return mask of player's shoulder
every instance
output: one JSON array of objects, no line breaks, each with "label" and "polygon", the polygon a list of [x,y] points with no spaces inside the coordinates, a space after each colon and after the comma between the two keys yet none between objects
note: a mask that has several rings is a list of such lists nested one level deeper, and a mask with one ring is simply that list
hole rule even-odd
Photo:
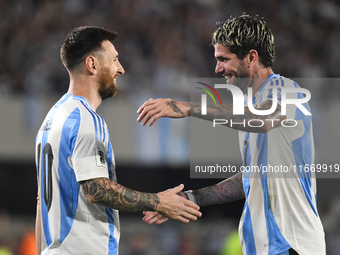
[{"label": "player's shoulder", "polygon": [[291,88],[298,86],[293,80],[285,77],[278,74],[271,74],[266,80],[260,89],[257,95],[257,100],[261,101],[260,102],[268,100],[272,100],[273,98],[276,94],[274,93],[277,93],[278,100],[281,101],[281,93],[284,89]]},{"label": "player's shoulder", "polygon": [[89,103],[85,98],[78,96],[73,96],[71,95],[69,102],[71,108],[77,109],[78,114],[83,117],[89,117],[97,115]]},{"label": "player's shoulder", "polygon": [[77,106],[79,114],[79,116],[82,120],[83,121],[87,121],[94,122],[99,125],[103,125],[105,122],[103,118],[98,114],[95,111],[86,99],[82,97],[78,96],[73,96],[72,99],[72,103]]},{"label": "player's shoulder", "polygon": [[66,94],[57,102],[56,107],[60,106],[63,108],[61,112],[65,112],[63,113],[67,115],[67,120],[74,122],[76,118],[77,122],[82,123],[86,126],[87,125],[93,125],[101,127],[101,126],[105,126],[105,122],[103,118],[96,113],[88,101],[84,98],[80,96],[75,96],[70,94]]},{"label": "player's shoulder", "polygon": [[287,88],[298,87],[298,84],[292,79],[282,76],[278,74],[274,74],[269,77],[267,82],[266,85],[267,88],[271,88],[275,87],[279,89],[283,88]]},{"label": "player's shoulder", "polygon": [[88,122],[92,120],[95,115],[95,112],[87,101],[87,100],[82,97],[72,95],[67,93],[55,104],[54,108],[58,109],[58,115],[60,116],[64,116],[65,120],[71,123],[81,122],[85,121]]}]

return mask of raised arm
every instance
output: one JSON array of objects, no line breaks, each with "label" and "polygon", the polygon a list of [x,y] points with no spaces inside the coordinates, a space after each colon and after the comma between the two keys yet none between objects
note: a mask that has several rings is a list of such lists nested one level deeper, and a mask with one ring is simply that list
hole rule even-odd
[{"label": "raised arm", "polygon": [[156,211],[167,217],[181,221],[186,223],[190,220],[197,220],[197,217],[201,216],[198,205],[181,197],[176,194],[182,190],[184,186],[182,184],[172,189],[161,192],[157,194],[140,192],[129,189],[121,185],[106,178],[97,178],[81,182],[81,185],[85,193],[87,198],[90,202],[102,205],[107,207],[124,211],[130,211],[134,212],[139,211]]},{"label": "raised arm", "polygon": [[[226,203],[238,200],[244,198],[245,196],[243,188],[242,173],[239,173],[217,184],[193,191],[181,192],[178,194],[194,202],[200,206],[205,206]],[[156,212],[145,212],[144,215],[143,221],[149,224],[160,224],[168,220],[167,218],[161,215]],[[191,195],[187,193],[193,194]]]},{"label": "raised arm", "polygon": [[150,99],[143,104],[137,111],[138,114],[140,114],[137,120],[138,122],[142,121],[142,125],[145,125],[148,121],[150,126],[158,119],[162,117],[177,118],[182,118],[190,116],[190,102],[178,102],[173,100],[169,98],[164,99],[163,97],[158,99]]},{"label": "raised arm", "polygon": [[[281,123],[285,118],[285,116],[281,115],[281,108],[278,104],[275,111],[269,115],[256,115],[251,112],[248,107],[244,107],[244,115],[233,115],[233,106],[207,106],[207,115],[201,115],[201,105],[198,103],[182,102],[178,102],[168,98],[166,99],[161,98],[156,100],[151,99],[147,101],[138,109],[137,113],[140,114],[137,121],[142,123],[144,125],[149,122],[149,127],[158,119],[162,117],[179,118],[190,116],[210,121],[214,121],[214,119],[221,119],[229,121],[224,125],[231,128],[248,132],[264,133],[281,125]],[[256,109],[259,110],[266,110],[271,108],[272,102],[273,101],[269,100],[261,103]],[[236,124],[232,125],[232,123],[245,123],[243,124]],[[251,125],[247,124],[251,119]]]}]

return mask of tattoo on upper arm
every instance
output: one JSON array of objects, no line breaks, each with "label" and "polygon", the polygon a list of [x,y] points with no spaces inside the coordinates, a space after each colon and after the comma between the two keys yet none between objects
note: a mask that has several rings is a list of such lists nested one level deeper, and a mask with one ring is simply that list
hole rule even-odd
[{"label": "tattoo on upper arm", "polygon": [[173,100],[170,101],[165,103],[165,104],[170,106],[174,112],[178,113],[179,114],[185,114],[178,108],[177,103],[177,102]]},{"label": "tattoo on upper arm", "polygon": [[135,191],[127,188],[117,183],[113,182],[106,178],[96,178],[98,179],[93,179],[82,182],[81,184],[87,198],[90,202],[100,204],[107,207],[120,210],[127,211],[139,211],[148,210],[152,211],[156,210],[159,203],[159,199],[156,194],[146,193]]},{"label": "tattoo on upper arm", "polygon": [[195,191],[194,190],[194,194],[196,198],[197,204],[201,206],[217,204],[230,202],[244,198],[244,193],[242,180],[241,175],[235,175],[235,176],[221,182],[215,185],[211,186]]}]

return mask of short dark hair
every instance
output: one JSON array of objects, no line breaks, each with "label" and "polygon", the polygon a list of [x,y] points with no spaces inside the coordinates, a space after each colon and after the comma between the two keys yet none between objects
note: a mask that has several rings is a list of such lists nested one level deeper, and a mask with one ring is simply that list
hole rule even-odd
[{"label": "short dark hair", "polygon": [[242,59],[253,49],[257,51],[259,56],[260,62],[266,67],[272,67],[274,62],[275,54],[274,36],[269,28],[268,28],[264,19],[257,15],[253,17],[245,14],[238,17],[229,19],[223,23],[218,23],[218,29],[213,33],[212,40],[212,45],[220,44],[228,48],[231,52],[236,54],[239,59]]},{"label": "short dark hair", "polygon": [[75,28],[69,32],[62,45],[60,53],[61,59],[63,63],[68,70],[71,70],[78,66],[87,56],[90,53],[101,48],[102,42],[107,40],[111,42],[118,36],[117,32],[111,31],[105,29],[100,27],[90,26],[83,26]]}]

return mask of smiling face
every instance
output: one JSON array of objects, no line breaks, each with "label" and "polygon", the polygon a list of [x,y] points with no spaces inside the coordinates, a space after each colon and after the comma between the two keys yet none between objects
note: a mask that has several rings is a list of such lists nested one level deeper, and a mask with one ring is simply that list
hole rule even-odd
[{"label": "smiling face", "polygon": [[228,48],[219,44],[214,44],[215,52],[215,57],[217,61],[216,68],[214,73],[223,75],[226,79],[228,84],[232,84],[238,86],[244,93],[248,85],[245,79],[238,79],[241,78],[252,78],[249,70],[247,67],[247,58],[240,60],[235,53],[231,53]]},{"label": "smiling face", "polygon": [[124,74],[125,72],[123,68],[118,59],[118,53],[112,43],[108,41],[103,41],[102,46],[103,50],[99,53],[99,57],[98,62],[99,62],[98,77],[98,92],[102,100],[113,96],[117,93],[118,89],[117,88],[117,84],[116,79],[117,81],[118,76]]}]

